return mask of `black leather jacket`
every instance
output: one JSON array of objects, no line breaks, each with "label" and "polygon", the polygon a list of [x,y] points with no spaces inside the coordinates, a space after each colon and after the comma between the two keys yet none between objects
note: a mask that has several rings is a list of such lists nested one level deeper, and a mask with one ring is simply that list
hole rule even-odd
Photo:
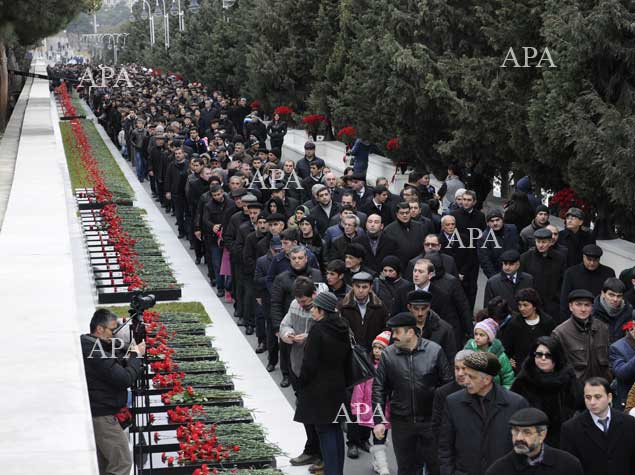
[{"label": "black leather jacket", "polygon": [[[372,391],[373,408],[379,407],[384,408],[386,400],[390,400],[390,414],[391,420],[400,420],[410,422],[430,422],[434,395],[436,388],[453,380],[452,372],[445,354],[440,345],[420,337],[417,347],[412,352],[398,348],[393,344],[384,350],[377,368]],[[375,415],[375,423],[382,423],[381,416]]]}]

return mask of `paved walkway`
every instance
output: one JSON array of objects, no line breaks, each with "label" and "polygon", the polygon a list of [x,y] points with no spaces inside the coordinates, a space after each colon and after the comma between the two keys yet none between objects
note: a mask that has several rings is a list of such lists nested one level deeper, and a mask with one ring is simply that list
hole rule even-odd
[{"label": "paved walkway", "polygon": [[[54,132],[52,110],[47,80],[34,80],[30,92],[23,123],[12,186],[0,238],[0,308],[4,322],[0,338],[0,378],[3,382],[0,398],[2,413],[0,456],[2,474],[17,475],[43,472],[59,475],[79,474],[90,475],[98,473],[90,414],[79,337],[83,329],[78,325],[80,308],[86,302],[77,298],[84,277],[75,270],[73,262],[73,228],[69,227],[72,205],[64,152]],[[36,72],[44,73],[44,63],[36,63]]]}]

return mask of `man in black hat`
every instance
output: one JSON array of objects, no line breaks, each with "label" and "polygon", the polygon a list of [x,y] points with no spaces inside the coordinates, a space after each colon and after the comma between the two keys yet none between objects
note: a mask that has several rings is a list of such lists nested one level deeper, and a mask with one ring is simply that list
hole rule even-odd
[{"label": "man in black hat", "polygon": [[615,273],[613,269],[600,263],[600,259],[603,253],[602,248],[594,244],[587,244],[582,251],[582,262],[567,269],[564,274],[561,292],[561,318],[564,319],[568,317],[568,295],[572,290],[581,289],[587,290],[595,296],[599,295],[603,285],[607,278],[615,277]]},{"label": "man in black hat", "polygon": [[501,271],[501,262],[500,257],[502,253],[509,250],[513,250],[517,251],[519,248],[519,240],[516,226],[512,224],[505,224],[503,220],[503,212],[499,209],[493,209],[488,212],[486,217],[488,228],[478,242],[477,247],[477,252],[480,266],[488,279],[492,277]]},{"label": "man in black hat", "polygon": [[510,451],[513,447],[508,424],[511,417],[517,410],[528,407],[527,401],[521,396],[507,390],[495,383],[494,379],[502,368],[497,356],[491,353],[479,351],[469,355],[464,359],[466,382],[465,390],[461,390],[447,397],[443,413],[439,443],[439,456],[442,474],[484,475],[488,468],[497,460]]},{"label": "man in black hat", "polygon": [[502,264],[502,268],[500,272],[489,278],[486,284],[483,307],[486,308],[489,301],[496,296],[500,296],[506,300],[510,306],[514,307],[514,297],[517,291],[526,288],[533,288],[534,280],[530,274],[520,271],[520,255],[517,250],[507,250],[500,255],[500,260]]},{"label": "man in black hat", "polygon": [[350,179],[350,186],[351,190],[355,193],[357,205],[360,209],[369,201],[373,198],[373,190],[366,185],[366,178],[364,174],[354,173]]},{"label": "man in black hat", "polygon": [[324,168],[325,164],[324,160],[323,160],[315,155],[315,143],[311,141],[307,141],[304,146],[305,153],[304,157],[296,162],[295,171],[302,181],[310,175],[310,164],[314,162],[319,165],[320,170]]},{"label": "man in black hat", "polygon": [[560,231],[558,241],[567,248],[567,266],[570,267],[580,263],[583,255],[582,249],[588,244],[596,244],[595,238],[591,232],[582,228],[584,221],[584,214],[581,209],[572,207],[567,212],[565,216],[565,229]]},{"label": "man in black hat", "polygon": [[[422,473],[424,465],[428,467],[428,474],[433,475],[438,474],[438,467],[435,441],[437,436],[432,431],[432,405],[436,388],[452,380],[452,373],[447,359],[442,349],[438,344],[421,337],[416,318],[407,311],[396,315],[386,323],[391,330],[394,344],[385,349],[381,357],[373,384],[372,398],[373,408],[384,408],[388,399],[390,404],[390,416],[393,432],[392,437],[394,449],[400,474],[414,475]],[[380,439],[384,438],[386,429],[381,415],[375,414],[374,436]]]},{"label": "man in black hat", "polygon": [[527,408],[520,410],[513,414],[509,422],[511,429],[513,451],[498,460],[487,470],[486,475],[503,475],[532,473],[538,475],[583,475],[583,470],[579,460],[567,452],[549,446],[545,444],[549,421],[547,415],[541,410],[534,408]]},{"label": "man in black hat", "polygon": [[457,351],[455,335],[452,326],[448,323],[441,319],[439,315],[431,309],[432,297],[432,293],[422,290],[413,290],[408,293],[407,300],[407,306],[408,310],[417,320],[417,326],[421,333],[421,337],[432,341],[440,345],[443,349],[447,357],[448,361],[453,361]]},{"label": "man in black hat", "polygon": [[593,317],[592,313],[594,296],[588,290],[580,289],[571,291],[568,297],[568,302],[570,317],[553,330],[553,334],[560,342],[569,360],[575,371],[577,379],[580,383],[591,377],[598,376],[611,380],[609,368],[608,355],[609,337],[607,324]]}]

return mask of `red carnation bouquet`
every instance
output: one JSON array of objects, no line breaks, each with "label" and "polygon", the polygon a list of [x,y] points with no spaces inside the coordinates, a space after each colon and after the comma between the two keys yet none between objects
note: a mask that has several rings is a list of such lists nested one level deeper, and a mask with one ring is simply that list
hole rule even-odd
[{"label": "red carnation bouquet", "polygon": [[256,111],[260,109],[261,105],[261,102],[257,99],[250,104],[252,111]]},{"label": "red carnation bouquet", "polygon": [[575,191],[570,187],[566,187],[554,194],[549,201],[549,206],[555,209],[559,209],[557,213],[560,218],[564,219],[568,209],[572,207],[580,208],[583,212],[587,213],[590,206],[587,201],[579,197]]},{"label": "red carnation bouquet", "polygon": [[281,119],[288,120],[291,118],[294,113],[293,109],[287,106],[283,105],[275,108],[274,113],[279,115]]},{"label": "red carnation bouquet", "polygon": [[343,158],[344,163],[346,163],[347,158],[357,135],[357,131],[354,127],[350,126],[346,126],[337,131],[336,137],[346,145],[346,152]]},{"label": "red carnation bouquet", "polygon": [[385,148],[386,148],[388,157],[392,159],[396,164],[395,171],[391,180],[391,183],[394,183],[398,171],[401,171],[402,175],[406,173],[408,167],[408,163],[406,160],[400,159],[400,155],[401,143],[399,137],[391,137],[386,144]]},{"label": "red carnation bouquet", "polygon": [[322,124],[325,122],[326,118],[324,115],[318,114],[311,114],[306,116],[302,119],[302,123],[310,136],[315,140],[318,132]]}]

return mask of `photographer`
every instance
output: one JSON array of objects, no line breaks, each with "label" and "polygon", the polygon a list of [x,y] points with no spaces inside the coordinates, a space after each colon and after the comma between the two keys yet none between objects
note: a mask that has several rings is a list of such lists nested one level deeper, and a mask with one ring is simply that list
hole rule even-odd
[{"label": "photographer", "polygon": [[116,314],[101,308],[95,312],[90,323],[90,333],[80,336],[82,349],[99,465],[100,474],[117,475],[129,475],[132,465],[132,459],[127,437],[115,415],[127,404],[127,389],[134,385],[141,371],[142,359],[145,352],[145,342],[130,347],[125,355],[117,355],[117,350],[123,350],[123,342],[112,334],[118,327]]}]

